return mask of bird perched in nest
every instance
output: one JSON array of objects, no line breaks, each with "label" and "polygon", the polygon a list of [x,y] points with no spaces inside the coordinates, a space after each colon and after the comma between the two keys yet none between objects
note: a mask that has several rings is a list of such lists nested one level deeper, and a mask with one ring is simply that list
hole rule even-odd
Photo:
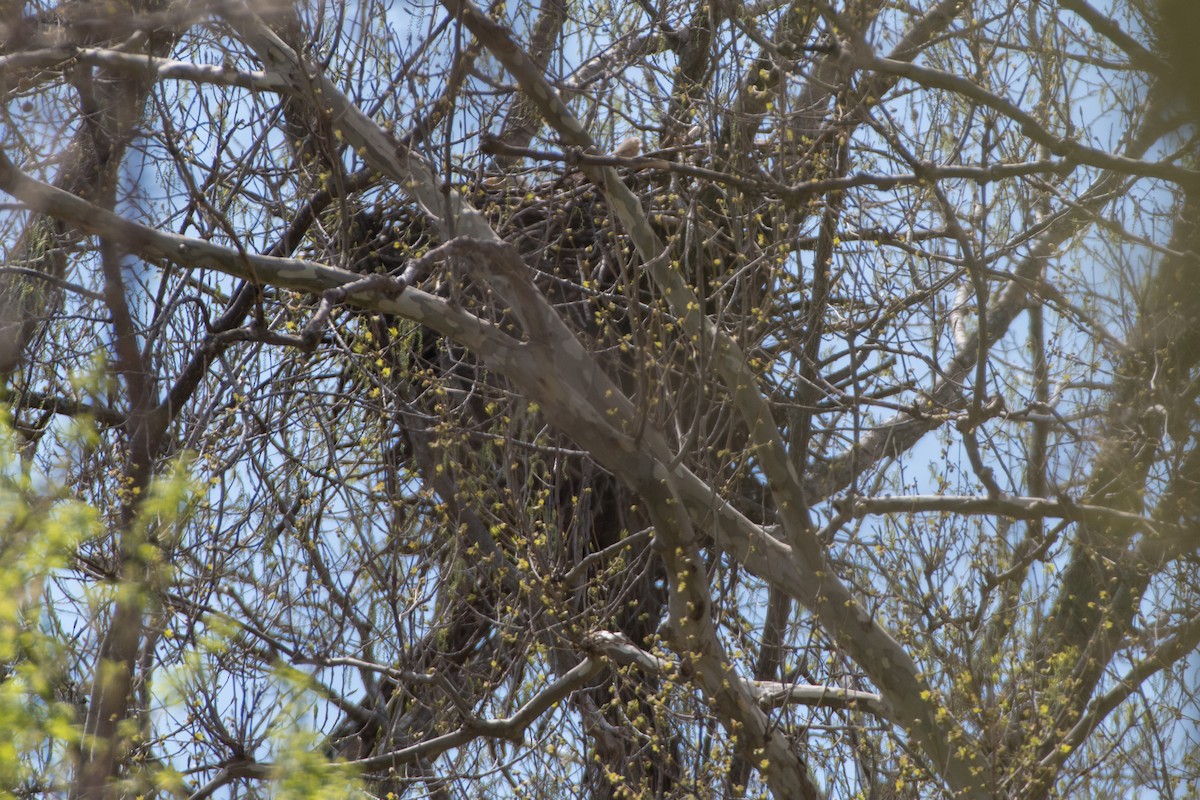
[{"label": "bird perched in nest", "polygon": [[613,150],[612,155],[619,158],[632,158],[638,156],[641,150],[642,140],[637,136],[631,136],[623,141]]}]

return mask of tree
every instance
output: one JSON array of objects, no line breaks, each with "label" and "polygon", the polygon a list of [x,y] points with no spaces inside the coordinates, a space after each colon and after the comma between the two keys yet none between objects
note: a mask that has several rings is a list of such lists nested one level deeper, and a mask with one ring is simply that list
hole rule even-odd
[{"label": "tree", "polygon": [[0,339],[10,434],[0,494],[6,521],[0,637],[0,722],[15,733],[0,755],[6,789],[16,796],[256,797],[270,794],[598,797],[1193,797],[1200,769],[1194,652],[1200,642],[1199,239],[1190,6],[945,0],[922,7],[880,2],[542,4],[258,5],[73,0],[55,9],[12,7],[2,30],[4,263],[0,277]]}]

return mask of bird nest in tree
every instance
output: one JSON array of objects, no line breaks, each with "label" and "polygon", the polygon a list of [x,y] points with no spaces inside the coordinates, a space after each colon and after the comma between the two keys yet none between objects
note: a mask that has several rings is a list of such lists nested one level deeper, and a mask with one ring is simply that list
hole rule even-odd
[{"label": "bird nest in tree", "polygon": [[[534,282],[587,344],[604,349],[628,340],[636,326],[645,331],[671,318],[641,268],[639,257],[609,207],[603,192],[580,172],[536,172],[468,176],[461,188],[467,201],[482,213],[499,237],[514,246],[533,273]],[[711,314],[718,314],[727,327],[742,328],[763,317],[763,307],[800,288],[796,271],[786,266],[805,221],[812,218],[812,208],[790,209],[765,194],[756,196],[708,182],[698,183],[661,170],[622,168],[622,177],[639,198],[655,233],[666,242],[669,255]],[[417,206],[387,196],[358,211],[318,256],[361,273],[399,273],[409,261],[440,243]],[[426,288],[461,301],[481,316],[503,324],[502,305],[448,274],[431,277]]]}]

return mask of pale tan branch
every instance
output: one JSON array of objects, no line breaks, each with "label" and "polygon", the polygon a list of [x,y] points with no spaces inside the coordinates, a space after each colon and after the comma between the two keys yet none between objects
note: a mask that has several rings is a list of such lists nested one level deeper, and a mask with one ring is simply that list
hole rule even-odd
[{"label": "pale tan branch", "polygon": [[[777,681],[755,680],[747,682],[763,710],[768,710],[790,705],[795,705],[842,710],[861,710],[891,722],[891,713],[880,694],[821,685],[797,684]],[[636,646],[623,634],[606,631],[593,631],[587,638],[586,643],[611,661],[623,665],[633,665],[641,669],[661,675],[672,675],[680,673],[679,663],[655,655]]]},{"label": "pale tan branch", "polygon": [[953,92],[1000,113],[1018,124],[1023,134],[1033,141],[1046,147],[1049,152],[1066,160],[1097,167],[1118,174],[1159,178],[1179,184],[1193,184],[1200,179],[1200,172],[1161,162],[1153,162],[1110,153],[1055,134],[1048,130],[1031,114],[1010,101],[991,92],[969,79],[932,68],[887,58],[873,57],[862,66],[883,73],[905,78],[921,86]]},{"label": "pale tan branch", "polygon": [[1106,507],[1037,497],[995,497],[936,495],[916,495],[889,497],[853,497],[838,501],[836,507],[858,519],[872,514],[933,513],[941,512],[968,515],[1003,516],[1015,519],[1030,520],[1050,518],[1098,522],[1109,521],[1134,526],[1151,535],[1161,535],[1156,522],[1143,516]]},{"label": "pale tan branch", "polygon": [[228,65],[202,64],[103,48],[60,48],[23,51],[0,57],[0,73],[12,70],[36,68],[45,69],[66,69],[75,63],[133,72],[143,71],[162,79],[187,81],[199,84],[240,87],[251,91],[278,92],[287,88],[287,84],[279,77],[266,72],[239,70]]}]

